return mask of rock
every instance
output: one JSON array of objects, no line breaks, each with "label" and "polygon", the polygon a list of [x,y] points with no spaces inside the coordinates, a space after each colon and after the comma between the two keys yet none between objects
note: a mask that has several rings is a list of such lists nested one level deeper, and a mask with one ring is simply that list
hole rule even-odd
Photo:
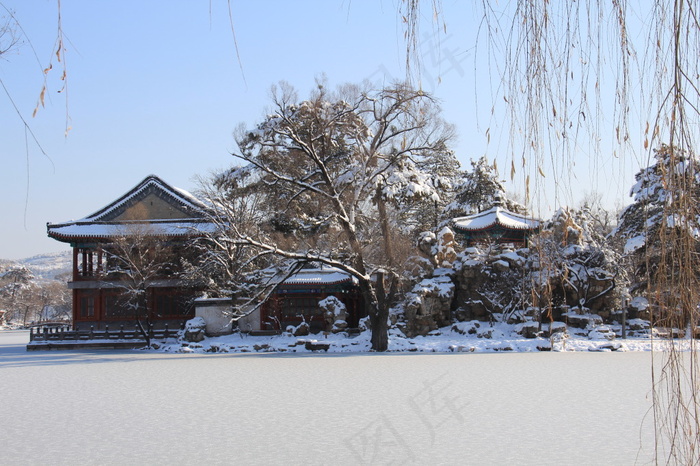
[{"label": "rock", "polygon": [[607,326],[598,326],[589,332],[588,337],[590,339],[599,339],[614,340],[616,336],[614,332]]},{"label": "rock", "polygon": [[567,327],[565,323],[563,322],[551,322],[550,325],[550,334],[563,333],[565,333]]},{"label": "rock", "polygon": [[406,323],[405,333],[409,336],[424,335],[428,332],[442,326],[449,325],[450,321],[450,313],[455,287],[449,274],[445,269],[436,269],[435,276],[424,279],[414,287],[410,294],[411,298],[405,305],[404,312]]},{"label": "rock", "polygon": [[591,327],[599,326],[603,324],[603,320],[600,316],[593,314],[584,314],[580,315],[572,311],[570,311],[563,316],[567,319],[568,325],[575,328],[584,329]]},{"label": "rock", "polygon": [[330,343],[328,342],[320,342],[316,340],[307,340],[305,343],[305,348],[310,351],[326,351],[330,348]]},{"label": "rock", "polygon": [[449,227],[445,227],[438,232],[437,237],[438,242],[437,247],[437,253],[435,257],[437,265],[441,267],[448,266],[454,263],[457,257],[455,249],[456,245],[453,231]]},{"label": "rock", "polygon": [[431,232],[427,231],[420,234],[417,245],[420,252],[427,257],[433,258],[437,252],[437,243],[438,243],[436,235]]},{"label": "rock", "polygon": [[346,321],[347,317],[347,312],[345,304],[340,301],[339,299],[334,296],[329,296],[319,302],[319,306],[323,311],[326,324],[326,331],[336,333],[344,331],[348,325]]},{"label": "rock", "polygon": [[451,345],[448,349],[452,352],[474,352],[476,348],[460,345]]},{"label": "rock", "polygon": [[477,329],[481,326],[478,322],[472,321],[470,322],[459,322],[452,325],[451,330],[452,331],[462,335],[466,335],[468,334],[473,335],[477,333]]},{"label": "rock", "polygon": [[595,352],[621,351],[625,351],[625,349],[620,342],[612,342],[610,343],[605,343],[593,348],[589,348],[588,351]]},{"label": "rock", "polygon": [[333,323],[333,327],[331,328],[331,332],[334,333],[338,333],[342,332],[346,330],[348,326],[347,322],[344,320],[337,320]]},{"label": "rock", "polygon": [[596,327],[594,326],[599,326],[603,325],[603,319],[600,315],[594,314],[590,314],[588,315],[589,321],[589,326]]},{"label": "rock", "polygon": [[633,331],[639,331],[650,330],[651,326],[650,322],[646,320],[640,319],[632,319],[627,321],[627,326],[628,330]]},{"label": "rock", "polygon": [[651,320],[651,308],[650,304],[646,298],[639,296],[632,298],[627,310],[628,312],[627,319],[636,319]]},{"label": "rock", "polygon": [[182,337],[185,341],[192,342],[202,342],[205,338],[205,334],[206,324],[205,320],[201,317],[196,317],[191,319],[186,322]]},{"label": "rock", "polygon": [[499,272],[503,272],[507,271],[510,267],[509,263],[504,260],[495,260],[491,265],[494,269],[495,271]]},{"label": "rock", "polygon": [[302,323],[295,327],[294,328],[293,334],[295,337],[309,335],[310,331],[310,328],[308,324],[309,323],[303,322]]},{"label": "rock", "polygon": [[536,338],[539,331],[539,323],[530,321],[532,322],[526,322],[519,326],[516,332],[525,338],[532,339]]}]

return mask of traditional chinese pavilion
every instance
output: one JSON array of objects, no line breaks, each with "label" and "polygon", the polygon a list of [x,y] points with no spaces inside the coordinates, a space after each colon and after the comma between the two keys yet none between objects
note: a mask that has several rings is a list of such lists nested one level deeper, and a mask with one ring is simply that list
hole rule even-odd
[{"label": "traditional chinese pavilion", "polygon": [[452,219],[452,224],[456,235],[464,241],[466,246],[470,246],[477,243],[491,242],[500,243],[512,243],[516,246],[526,246],[529,235],[538,230],[540,226],[540,221],[527,216],[511,212],[500,206],[496,206],[480,213]]},{"label": "traditional chinese pavilion", "polygon": [[[73,295],[73,321],[76,328],[91,326],[100,329],[107,325],[136,325],[133,307],[125,306],[124,270],[118,274],[110,264],[114,257],[114,244],[117,239],[128,242],[133,237],[134,247],[138,247],[136,235],[147,235],[166,245],[176,255],[187,255],[186,243],[191,239],[213,229],[213,225],[206,220],[206,207],[189,193],[171,186],[152,174],[118,199],[94,213],[76,221],[47,224],[48,236],[62,242],[69,243],[73,249],[73,267],[72,280],[67,284]],[[178,270],[171,270],[149,281],[146,291],[148,319],[156,326],[171,322],[175,324],[194,316],[193,299],[200,294],[201,289],[194,283],[178,278]]]},{"label": "traditional chinese pavilion", "polygon": [[324,266],[319,268],[302,269],[281,283],[261,308],[260,316],[261,328],[282,331],[289,325],[297,326],[304,321],[308,323],[312,332],[317,332],[325,329],[325,322],[323,312],[319,306],[319,302],[329,296],[334,296],[345,304],[347,313],[347,323],[349,328],[358,328],[360,318],[367,316],[358,291],[357,280],[350,275],[336,268]]}]

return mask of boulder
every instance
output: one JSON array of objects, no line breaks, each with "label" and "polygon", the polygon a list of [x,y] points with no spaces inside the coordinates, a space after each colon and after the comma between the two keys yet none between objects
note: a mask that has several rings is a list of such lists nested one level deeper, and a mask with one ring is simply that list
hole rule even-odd
[{"label": "boulder", "polygon": [[200,342],[205,339],[205,331],[207,325],[205,321],[202,317],[196,317],[189,320],[185,323],[185,327],[183,332],[182,337],[185,341],[192,342]]},{"label": "boulder", "polygon": [[536,338],[539,331],[539,326],[538,322],[530,321],[532,322],[526,322],[520,325],[516,332],[525,338],[532,339]]},{"label": "boulder", "polygon": [[309,323],[303,322],[302,323],[295,327],[294,328],[293,334],[295,337],[309,335],[310,331],[310,328],[308,324]]},{"label": "boulder", "polygon": [[602,325],[595,328],[589,332],[588,337],[590,339],[596,339],[614,340],[616,336],[614,332],[608,326]]},{"label": "boulder", "polygon": [[305,348],[310,351],[326,351],[330,348],[330,343],[328,342],[320,342],[316,340],[307,340],[305,343]]},{"label": "boulder", "polygon": [[346,320],[347,318],[347,310],[345,304],[340,301],[339,299],[334,296],[329,296],[319,302],[319,306],[323,311],[326,324],[326,331],[336,333],[344,331],[348,325]]},{"label": "boulder", "polygon": [[568,325],[575,328],[584,329],[591,327],[595,327],[603,324],[603,320],[599,315],[591,314],[578,314],[574,311],[570,311],[563,316],[567,319]]},{"label": "boulder", "polygon": [[411,298],[405,305],[404,313],[406,320],[406,332],[408,336],[423,335],[432,330],[450,324],[450,312],[455,288],[451,278],[445,269],[437,269],[435,273],[439,275],[424,279],[414,287],[410,294]]}]

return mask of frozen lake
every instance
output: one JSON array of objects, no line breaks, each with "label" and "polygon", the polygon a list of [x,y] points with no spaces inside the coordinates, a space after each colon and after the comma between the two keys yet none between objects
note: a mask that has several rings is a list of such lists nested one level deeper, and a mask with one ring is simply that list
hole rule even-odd
[{"label": "frozen lake", "polygon": [[651,353],[647,352],[603,353],[312,354],[168,354],[134,351],[26,352],[27,331],[1,331],[0,336],[0,440],[0,464],[407,464],[649,464],[653,457],[653,425],[650,390]]}]

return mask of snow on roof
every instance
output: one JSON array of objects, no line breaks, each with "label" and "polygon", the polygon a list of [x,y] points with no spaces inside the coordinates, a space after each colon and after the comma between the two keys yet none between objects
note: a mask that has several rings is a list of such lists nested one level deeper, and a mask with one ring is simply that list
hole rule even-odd
[{"label": "snow on roof", "polygon": [[284,281],[281,285],[328,285],[337,284],[354,281],[353,277],[347,273],[335,267],[323,267],[325,268],[311,269],[302,269]]},{"label": "snow on roof", "polygon": [[150,190],[155,190],[168,197],[172,200],[189,210],[200,211],[206,209],[205,205],[185,190],[177,188],[171,186],[155,175],[149,175],[135,187],[112,203],[105,207],[78,221],[95,221],[106,220],[113,214],[131,202],[136,200]]},{"label": "snow on roof", "polygon": [[453,220],[454,227],[461,230],[473,231],[486,229],[495,225],[499,225],[509,229],[524,230],[529,230],[537,228],[541,221],[511,212],[501,207],[494,207],[490,209],[473,215],[455,218]]},{"label": "snow on roof", "polygon": [[170,237],[186,236],[209,233],[215,231],[216,226],[210,222],[183,220],[119,223],[91,222],[72,222],[61,224],[53,224],[48,226],[48,235],[56,240],[93,239],[103,239],[143,235]]},{"label": "snow on roof", "polygon": [[[204,220],[206,206],[189,193],[181,189],[172,187],[155,175],[150,175],[121,197],[98,211],[79,220],[47,225],[47,232],[49,236],[60,241],[69,242],[79,240],[96,240],[107,239],[122,236],[134,236],[146,234],[151,236],[174,237],[179,237],[209,233],[215,231],[216,226]],[[150,194],[155,194],[172,205],[177,206],[190,217],[171,219],[152,219],[129,221],[115,221],[123,211]]]}]

